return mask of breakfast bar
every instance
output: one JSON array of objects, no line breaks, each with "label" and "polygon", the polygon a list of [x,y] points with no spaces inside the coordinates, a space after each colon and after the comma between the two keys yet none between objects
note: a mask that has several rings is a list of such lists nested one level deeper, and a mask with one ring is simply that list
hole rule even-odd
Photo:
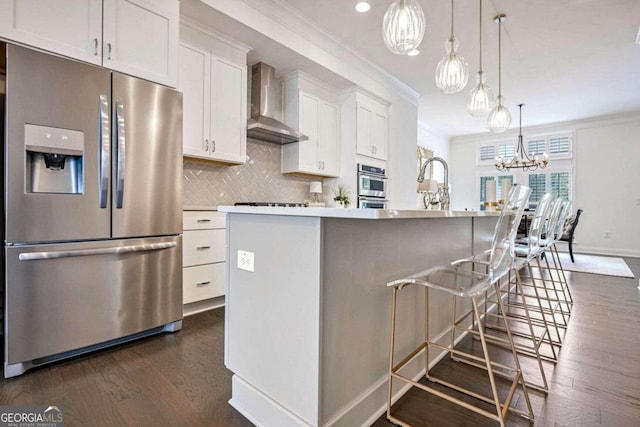
[{"label": "breakfast bar", "polygon": [[[267,426],[345,426],[369,425],[382,414],[386,405],[391,299],[386,283],[428,267],[447,263],[484,250],[490,246],[498,213],[468,211],[392,210],[321,208],[240,207],[222,206],[218,209],[227,213],[228,270],[225,347],[225,364],[233,372],[231,405],[255,424]],[[398,353],[409,351],[423,339],[422,312],[424,302],[416,289],[400,300],[396,344]],[[449,324],[449,299],[443,295],[430,300],[430,336],[445,335]],[[417,378],[425,369],[420,362],[409,367]],[[396,399],[405,391],[399,388],[393,392]]]}]

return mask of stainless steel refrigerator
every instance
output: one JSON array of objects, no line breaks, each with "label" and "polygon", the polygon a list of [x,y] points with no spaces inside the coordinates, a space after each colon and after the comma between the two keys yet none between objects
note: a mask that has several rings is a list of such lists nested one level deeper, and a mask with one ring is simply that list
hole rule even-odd
[{"label": "stainless steel refrigerator", "polygon": [[182,230],[182,94],[172,89],[105,69],[9,44],[0,43],[0,95],[4,111],[4,232],[5,251],[4,258],[4,377],[20,375],[29,368],[148,334],[181,329],[182,314],[181,234]]}]

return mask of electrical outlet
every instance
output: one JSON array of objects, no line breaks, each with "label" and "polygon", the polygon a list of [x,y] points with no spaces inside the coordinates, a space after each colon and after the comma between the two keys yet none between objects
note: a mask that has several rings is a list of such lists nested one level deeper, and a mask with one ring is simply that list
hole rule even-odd
[{"label": "electrical outlet", "polygon": [[611,232],[609,231],[605,231],[604,234],[604,238],[611,238]]},{"label": "electrical outlet", "polygon": [[237,255],[237,268],[245,271],[254,272],[254,253],[246,251],[238,250]]}]

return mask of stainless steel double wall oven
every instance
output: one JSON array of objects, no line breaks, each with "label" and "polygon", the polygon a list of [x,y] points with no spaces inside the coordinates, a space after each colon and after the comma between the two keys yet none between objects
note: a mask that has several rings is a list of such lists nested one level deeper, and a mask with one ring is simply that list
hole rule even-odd
[{"label": "stainless steel double wall oven", "polygon": [[358,208],[386,209],[388,201],[386,198],[387,192],[387,178],[385,168],[370,166],[362,164],[358,164]]}]

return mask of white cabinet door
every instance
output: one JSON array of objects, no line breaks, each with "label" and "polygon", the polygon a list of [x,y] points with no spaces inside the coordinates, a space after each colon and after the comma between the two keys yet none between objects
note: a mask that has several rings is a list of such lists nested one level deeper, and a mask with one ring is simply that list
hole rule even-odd
[{"label": "white cabinet door", "polygon": [[373,158],[374,157],[381,160],[387,160],[388,125],[388,119],[386,114],[376,111],[373,116],[372,131]]},{"label": "white cabinet door", "polygon": [[356,153],[367,156],[373,156],[372,129],[374,111],[368,106],[357,102],[357,115],[356,120],[357,124],[356,133]]},{"label": "white cabinet door", "polygon": [[109,68],[170,86],[175,87],[177,82],[177,63],[179,32],[179,2],[175,0],[104,0],[103,9],[103,65]]},{"label": "white cabinet door", "polygon": [[209,85],[210,79],[209,56],[208,52],[181,43],[179,50],[178,88],[183,94],[183,152],[185,156],[208,158],[209,154],[207,150],[209,122]]},{"label": "white cabinet door", "polygon": [[225,294],[226,263],[220,263],[208,264],[183,268],[183,304],[188,304],[194,302],[217,297]]},{"label": "white cabinet door", "polygon": [[356,152],[358,154],[382,160],[387,160],[388,121],[387,113],[382,111],[382,108],[376,108],[366,103],[357,102],[357,115],[356,119],[357,123],[356,138]]},{"label": "white cabinet door", "polygon": [[5,38],[88,62],[100,65],[102,61],[101,55],[102,37],[102,0],[2,0],[0,4],[0,36]]},{"label": "white cabinet door", "polygon": [[211,59],[210,88],[211,86],[210,99],[211,110],[210,117],[210,158],[226,162],[237,163],[246,163],[247,94],[247,73],[246,66],[232,63],[212,54]]},{"label": "white cabinet door", "polygon": [[319,115],[319,109],[320,101],[316,98],[300,91],[299,98],[299,121],[298,125],[301,132],[308,136],[308,140],[299,142],[298,167],[301,172],[316,173],[320,172],[320,166],[317,154],[318,149]]},{"label": "white cabinet door", "polygon": [[340,112],[338,106],[323,102],[320,107],[318,138],[318,161],[321,167],[321,171],[323,175],[332,176],[339,176],[339,161],[340,131],[339,120]]}]

